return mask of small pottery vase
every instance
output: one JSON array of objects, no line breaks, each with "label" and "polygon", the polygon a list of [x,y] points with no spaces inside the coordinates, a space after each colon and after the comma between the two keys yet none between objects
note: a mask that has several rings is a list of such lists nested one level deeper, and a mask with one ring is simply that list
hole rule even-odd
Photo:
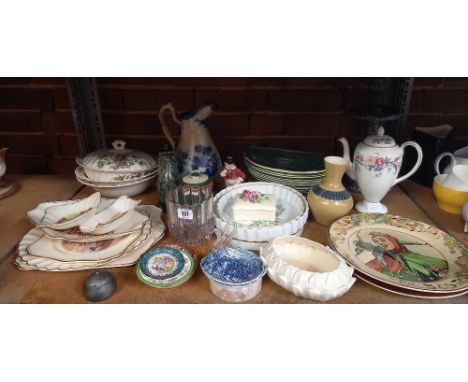
[{"label": "small pottery vase", "polygon": [[326,177],[320,184],[312,188],[307,195],[307,199],[313,215],[316,221],[320,224],[325,225],[329,225],[339,218],[348,214],[353,206],[353,199],[342,183],[342,178],[349,164],[348,160],[344,158],[336,156],[329,156],[324,159],[326,171]]}]

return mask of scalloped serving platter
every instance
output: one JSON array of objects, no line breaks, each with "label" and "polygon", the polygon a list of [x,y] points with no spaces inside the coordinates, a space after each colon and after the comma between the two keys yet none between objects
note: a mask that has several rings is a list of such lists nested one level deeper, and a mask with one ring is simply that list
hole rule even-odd
[{"label": "scalloped serving platter", "polygon": [[149,217],[148,223],[146,223],[141,235],[119,254],[114,257],[101,260],[93,259],[74,261],[61,261],[41,256],[32,256],[28,254],[27,249],[30,245],[39,240],[45,235],[37,227],[29,231],[18,245],[18,256],[15,261],[19,269],[24,270],[65,271],[76,271],[86,269],[130,266],[136,263],[141,255],[164,236],[165,228],[164,224],[161,219],[161,210],[154,206],[147,205],[138,207],[139,211]]}]

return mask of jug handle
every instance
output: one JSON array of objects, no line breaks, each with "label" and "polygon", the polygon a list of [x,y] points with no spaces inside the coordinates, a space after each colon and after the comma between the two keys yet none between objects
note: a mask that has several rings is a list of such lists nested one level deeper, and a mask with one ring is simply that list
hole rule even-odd
[{"label": "jug handle", "polygon": [[164,113],[167,109],[168,110],[170,111],[175,122],[179,125],[181,125],[180,121],[177,119],[174,107],[171,103],[162,106],[159,112],[159,118],[164,134],[170,143],[174,151],[175,151],[176,147],[175,146],[175,141],[170,130],[165,122],[164,117]]},{"label": "jug handle", "polygon": [[449,173],[451,169],[456,162],[455,156],[451,153],[449,152],[445,152],[443,153],[438,155],[435,160],[434,166],[435,172],[439,175],[441,174],[439,164],[440,166],[440,162],[444,156],[449,156],[451,161],[449,166],[448,167]]},{"label": "jug handle", "polygon": [[404,149],[408,146],[413,146],[416,150],[418,155],[416,163],[410,171],[406,174],[396,179],[393,185],[395,185],[400,182],[408,178],[416,172],[420,166],[422,162],[423,154],[421,147],[417,143],[412,141],[407,141],[409,142],[406,142],[401,145],[402,153],[402,158],[403,160],[403,155]]}]

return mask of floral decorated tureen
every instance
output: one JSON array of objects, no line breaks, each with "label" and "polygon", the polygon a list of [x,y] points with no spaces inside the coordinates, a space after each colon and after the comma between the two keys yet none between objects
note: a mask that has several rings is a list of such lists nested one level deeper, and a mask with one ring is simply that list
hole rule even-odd
[{"label": "floral decorated tureen", "polygon": [[95,151],[77,159],[77,163],[82,166],[87,177],[92,181],[109,182],[117,182],[131,180],[154,172],[157,168],[157,163],[155,159],[148,154],[141,151],[125,149],[126,141],[117,140],[112,143],[113,149],[107,149]]},{"label": "floral decorated tureen", "polygon": [[[388,208],[379,201],[384,197],[391,187],[406,179],[416,172],[422,161],[423,154],[421,148],[417,143],[410,141],[403,143],[401,147],[397,145],[394,139],[388,135],[384,135],[384,128],[380,127],[376,135],[372,135],[367,137],[357,145],[354,154],[354,161],[351,163],[349,145],[345,138],[339,138],[344,148],[344,157],[350,161],[350,165],[347,171],[348,176],[357,181],[365,200],[356,204],[356,209],[361,212],[376,213],[386,213]],[[402,163],[404,148],[408,146],[413,146],[416,150],[418,154],[418,158],[412,170],[397,179]]]}]

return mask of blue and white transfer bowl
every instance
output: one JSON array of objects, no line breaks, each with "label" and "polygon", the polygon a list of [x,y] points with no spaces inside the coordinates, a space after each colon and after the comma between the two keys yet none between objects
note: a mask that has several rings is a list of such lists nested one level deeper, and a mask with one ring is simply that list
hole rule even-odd
[{"label": "blue and white transfer bowl", "polygon": [[262,277],[266,274],[267,268],[261,259],[252,252],[241,248],[222,247],[212,251],[202,259],[200,265],[202,270],[210,281],[210,289],[215,296],[225,301],[232,302],[241,302],[249,300],[253,298],[260,292],[262,283]]}]

